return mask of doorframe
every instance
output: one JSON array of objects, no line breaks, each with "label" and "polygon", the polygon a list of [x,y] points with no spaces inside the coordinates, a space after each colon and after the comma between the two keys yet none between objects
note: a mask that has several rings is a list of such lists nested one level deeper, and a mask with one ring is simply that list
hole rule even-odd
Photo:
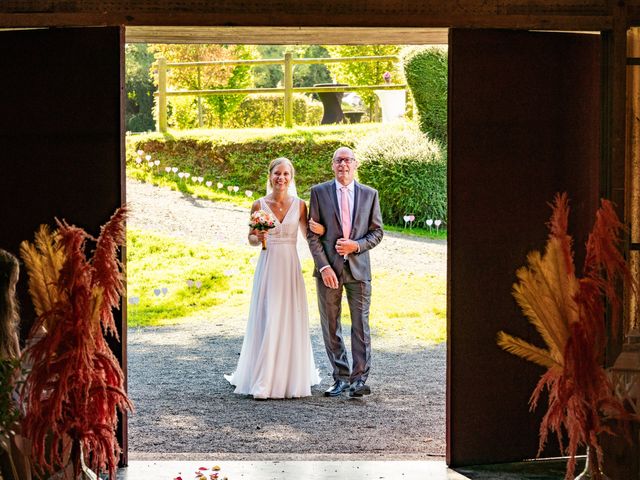
[{"label": "doorframe", "polygon": [[[603,79],[603,115],[602,124],[603,130],[601,194],[614,200],[619,210],[628,215],[626,190],[625,185],[627,166],[625,158],[626,148],[626,63],[628,12],[621,2],[613,2],[612,16],[604,18],[588,18],[581,20],[585,25],[590,23],[602,27],[604,64]],[[33,15],[24,15],[0,13],[0,27],[67,26],[87,27],[107,24],[121,27],[121,51],[127,24],[133,21],[125,16],[103,16],[80,15],[73,18],[67,15],[41,13]],[[533,28],[548,28],[551,24],[554,29],[561,30],[572,22],[566,18],[560,20],[547,16],[532,16],[526,22],[522,19],[509,21],[502,18],[492,18],[483,17],[476,20],[472,17],[441,19],[434,22],[453,28],[458,27],[481,26],[489,28],[503,28],[507,27],[525,30]],[[126,347],[127,330],[126,325],[126,299],[122,299],[122,310],[123,321],[120,326],[121,348],[114,351],[125,371],[125,386],[127,381],[126,368],[127,364]],[[126,430],[126,417],[124,417],[119,438],[123,450],[122,465],[128,463],[128,448]],[[221,20],[218,16],[214,22],[211,17],[192,14],[189,18],[193,24],[206,23],[214,25]],[[123,155],[125,139],[124,120],[124,90],[120,96],[121,120],[121,143]],[[126,179],[123,165],[122,180],[122,202],[126,200]],[[417,19],[411,18],[415,25],[429,23],[429,18]],[[121,84],[124,85],[124,55],[122,52],[121,71]],[[172,18],[169,12],[159,14],[159,18],[164,17],[168,22]],[[148,16],[142,23],[154,24],[159,20],[153,21]],[[611,352],[622,342],[618,339],[612,346]],[[270,17],[266,16],[264,21],[273,21]],[[389,18],[389,24],[393,24],[396,20]],[[625,223],[630,219],[625,216]]]},{"label": "doorframe", "polygon": [[[625,102],[626,68],[626,26],[624,21],[615,22],[612,30],[599,30],[602,37],[602,57],[603,61],[602,78],[602,117],[601,124],[602,132],[600,196],[613,199],[624,212],[624,198],[616,198],[625,192],[620,190],[620,185],[624,186],[624,174],[621,180],[619,166],[620,152],[625,153],[624,135],[619,134],[625,130],[624,115],[621,122],[621,112],[625,111]],[[127,447],[126,438],[120,438],[121,443],[126,464]],[[121,358],[126,358],[126,341],[123,340]],[[612,346],[620,343],[619,339],[614,339]],[[449,419],[447,406],[447,415],[445,420],[448,426]],[[446,457],[449,464],[449,451],[447,447]],[[126,340],[126,327],[124,336]]]}]

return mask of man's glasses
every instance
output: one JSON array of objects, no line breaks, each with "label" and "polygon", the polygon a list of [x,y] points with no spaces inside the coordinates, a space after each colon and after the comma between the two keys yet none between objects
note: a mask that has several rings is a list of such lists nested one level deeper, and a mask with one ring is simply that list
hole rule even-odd
[{"label": "man's glasses", "polygon": [[353,163],[355,160],[355,158],[349,157],[345,157],[343,158],[336,158],[332,161],[336,164],[342,164],[340,163],[348,164]]}]

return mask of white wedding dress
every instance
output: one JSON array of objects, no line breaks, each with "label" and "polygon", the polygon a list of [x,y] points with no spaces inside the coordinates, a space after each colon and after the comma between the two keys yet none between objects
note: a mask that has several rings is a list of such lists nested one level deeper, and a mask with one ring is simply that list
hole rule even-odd
[{"label": "white wedding dress", "polygon": [[[224,377],[236,387],[234,393],[251,395],[257,399],[302,397],[311,395],[310,387],[320,382],[318,371],[315,366],[308,327],[308,309],[306,292],[296,245],[298,235],[301,200],[295,198],[281,223],[276,220],[276,227],[269,231],[266,250],[261,251],[256,267],[247,326],[240,356],[235,373]],[[259,208],[273,214],[262,197]]]}]

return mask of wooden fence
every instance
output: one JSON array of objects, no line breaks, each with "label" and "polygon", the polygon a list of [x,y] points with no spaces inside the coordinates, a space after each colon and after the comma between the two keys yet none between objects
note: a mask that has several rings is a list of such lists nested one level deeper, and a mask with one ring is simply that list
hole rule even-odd
[{"label": "wooden fence", "polygon": [[[200,97],[214,95],[250,94],[284,94],[284,126],[290,129],[293,125],[293,93],[347,92],[361,90],[399,90],[406,89],[406,84],[388,84],[347,86],[293,87],[293,69],[295,65],[304,64],[320,64],[346,62],[399,61],[399,57],[394,55],[384,56],[368,56],[333,58],[293,58],[291,53],[285,53],[284,58],[276,59],[242,60],[202,62],[185,62],[169,63],[163,58],[157,59],[158,87],[157,97],[158,103],[157,130],[161,132],[167,132],[167,99],[171,96],[195,96]],[[284,72],[284,86],[280,88],[217,89],[207,90],[168,90],[167,73],[168,69],[181,68],[196,68],[217,65],[246,65],[250,66],[267,65],[282,65]]]}]

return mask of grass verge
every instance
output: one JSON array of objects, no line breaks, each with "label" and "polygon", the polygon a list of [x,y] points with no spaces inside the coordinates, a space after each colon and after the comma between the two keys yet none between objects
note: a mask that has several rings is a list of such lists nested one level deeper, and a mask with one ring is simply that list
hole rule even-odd
[{"label": "grass verge", "polygon": [[[258,250],[247,246],[189,243],[169,237],[140,230],[129,229],[127,233],[128,323],[130,327],[143,327],[176,323],[196,315],[209,321],[223,319],[235,319],[243,325],[247,318],[251,287]],[[436,343],[446,340],[446,279],[427,275],[408,275],[392,270],[374,271],[370,324],[373,336],[402,341]],[[311,325],[318,323],[315,282],[311,275],[313,264],[309,258],[301,262],[309,303]],[[346,299],[343,305],[343,328],[348,331],[350,324]]]},{"label": "grass verge", "polygon": [[387,232],[392,232],[401,233],[404,235],[418,237],[423,238],[445,240],[447,239],[447,230],[443,228],[438,229],[432,228],[431,229],[427,228],[417,227],[409,228],[390,225],[385,225],[383,229]]}]

